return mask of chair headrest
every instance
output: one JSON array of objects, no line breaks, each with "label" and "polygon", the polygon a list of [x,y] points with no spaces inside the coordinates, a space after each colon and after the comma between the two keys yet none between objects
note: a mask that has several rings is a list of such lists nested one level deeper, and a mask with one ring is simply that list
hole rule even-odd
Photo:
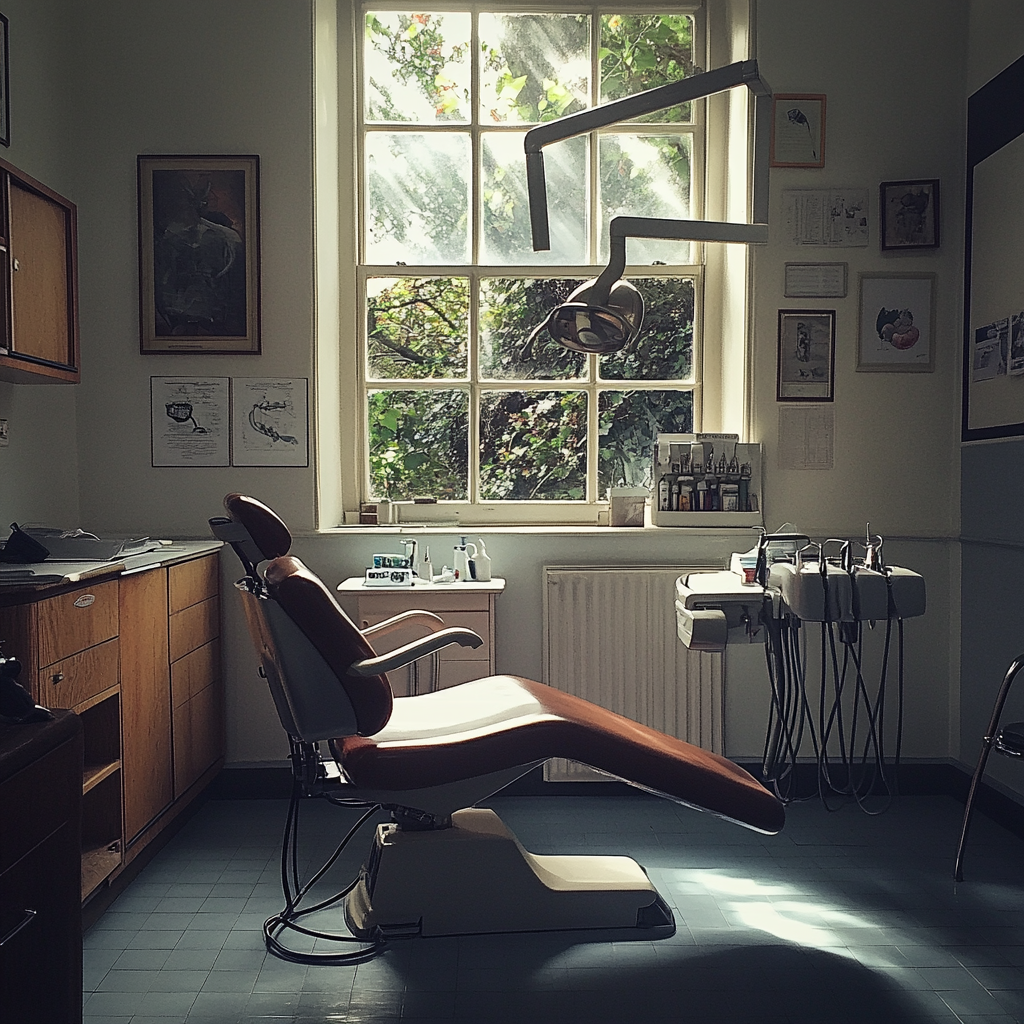
[{"label": "chair headrest", "polygon": [[230,518],[244,527],[262,555],[262,560],[269,560],[286,555],[290,549],[292,539],[290,532],[285,524],[276,513],[263,503],[249,496],[231,492],[224,498],[224,506]]},{"label": "chair headrest", "polygon": [[385,726],[391,715],[393,704],[392,690],[386,675],[359,677],[347,674],[353,662],[375,656],[376,652],[337,603],[322,581],[295,557],[280,557],[267,565],[266,578],[271,598],[282,608],[299,630],[320,654],[347,695],[357,720],[359,735],[373,735]]}]

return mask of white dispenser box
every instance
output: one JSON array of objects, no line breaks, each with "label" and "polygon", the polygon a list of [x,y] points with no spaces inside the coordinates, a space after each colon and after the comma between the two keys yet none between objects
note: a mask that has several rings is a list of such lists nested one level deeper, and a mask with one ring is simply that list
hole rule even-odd
[{"label": "white dispenser box", "polygon": [[740,442],[736,434],[706,433],[661,433],[656,438],[652,473],[651,521],[653,525],[663,527],[763,527],[762,446],[758,443]]}]

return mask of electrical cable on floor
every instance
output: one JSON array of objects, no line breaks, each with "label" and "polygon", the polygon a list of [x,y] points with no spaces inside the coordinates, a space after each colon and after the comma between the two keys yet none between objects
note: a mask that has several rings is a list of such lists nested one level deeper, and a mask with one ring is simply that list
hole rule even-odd
[{"label": "electrical cable on floor", "polygon": [[[298,923],[301,918],[336,905],[358,885],[359,875],[341,890],[311,906],[300,908],[301,901],[334,864],[352,839],[381,808],[379,804],[345,800],[326,794],[319,794],[336,806],[364,809],[363,813],[320,868],[304,883],[300,880],[298,865],[299,810],[303,797],[301,780],[295,777],[285,825],[281,856],[281,878],[285,907],[264,922],[263,931],[265,946],[273,956],[289,962],[312,965],[355,965],[372,959],[385,949],[385,940],[379,934],[371,940],[364,940],[349,934],[331,933],[305,927]],[[285,931],[292,931],[305,936],[340,943],[359,943],[361,948],[347,952],[304,952],[292,949],[282,943],[279,937]]]},{"label": "electrical cable on floor", "polygon": [[[762,772],[766,785],[785,803],[812,798],[815,794],[797,792],[798,756],[805,739],[809,739],[816,768],[816,795],[831,812],[852,801],[870,816],[884,812],[898,795],[897,775],[901,757],[904,714],[904,646],[903,619],[893,616],[894,605],[890,602],[877,689],[872,697],[863,673],[864,626],[858,618],[851,622],[822,621],[820,636],[820,684],[816,727],[806,693],[806,644],[799,619],[787,614],[777,618],[771,614],[771,599],[766,599],[763,618],[766,628],[765,654],[771,694],[766,735],[762,758]],[[895,617],[898,639],[895,750],[891,761],[887,761],[885,745],[886,705],[890,699],[889,674],[892,626]],[[830,609],[827,571],[821,573],[825,613]],[[873,802],[874,797],[881,797],[880,806]]]}]

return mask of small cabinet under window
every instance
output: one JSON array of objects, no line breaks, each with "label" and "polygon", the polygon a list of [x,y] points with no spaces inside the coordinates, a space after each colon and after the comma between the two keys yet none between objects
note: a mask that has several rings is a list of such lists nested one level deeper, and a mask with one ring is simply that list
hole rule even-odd
[{"label": "small cabinet under window", "polygon": [[16,383],[77,383],[79,379],[79,344],[77,282],[77,216],[74,204],[39,182],[0,159],[0,379]]}]

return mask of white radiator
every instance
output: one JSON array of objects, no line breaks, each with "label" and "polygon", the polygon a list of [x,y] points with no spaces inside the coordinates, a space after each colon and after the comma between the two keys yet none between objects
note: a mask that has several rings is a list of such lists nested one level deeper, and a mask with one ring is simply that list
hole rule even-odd
[{"label": "white radiator", "polygon": [[[674,603],[676,578],[697,567],[574,567],[546,566],[544,586],[544,682],[634,720],[713,751],[723,753],[723,696],[724,664],[722,655],[690,651],[677,639]],[[551,781],[601,780],[608,777],[566,759],[553,759],[545,765],[545,778]]]}]

